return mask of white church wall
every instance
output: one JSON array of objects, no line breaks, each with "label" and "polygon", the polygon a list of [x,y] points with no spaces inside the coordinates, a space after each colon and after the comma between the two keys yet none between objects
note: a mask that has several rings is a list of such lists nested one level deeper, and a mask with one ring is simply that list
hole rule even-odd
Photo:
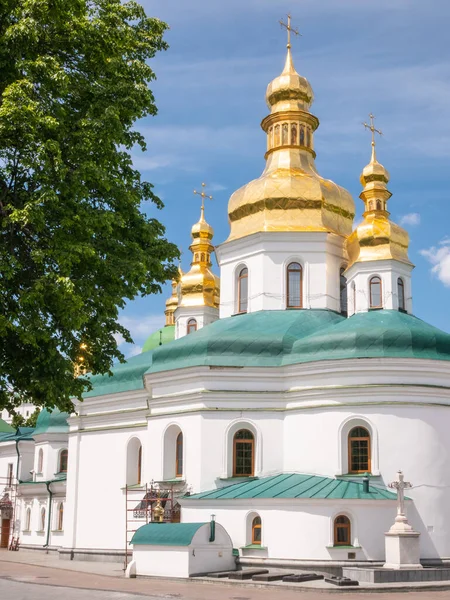
[{"label": "white church wall", "polygon": [[136,571],[137,575],[176,577],[189,577],[189,551],[188,547],[165,546],[149,546],[143,545],[133,547],[133,559],[136,564]]},{"label": "white church wall", "polygon": [[219,310],[216,308],[205,306],[195,306],[191,307],[187,306],[186,307],[182,306],[177,308],[175,311],[175,339],[177,339],[187,335],[187,331],[188,321],[191,319],[195,319],[197,323],[197,331],[205,326],[210,324],[219,318]]},{"label": "white church wall", "polygon": [[[247,528],[248,515],[258,514],[261,518],[262,528],[262,540],[261,549],[252,548],[251,555],[276,559],[319,560],[346,560],[348,552],[356,552],[356,560],[384,560],[384,532],[388,530],[396,514],[396,501],[340,501],[264,500],[252,499],[245,502],[241,500],[208,502],[191,500],[182,500],[182,522],[195,522],[206,520],[212,512],[233,540],[233,547],[238,548],[246,555],[245,547],[250,544]],[[345,513],[351,520],[351,536],[353,548],[341,548],[333,546],[333,529],[334,517]]]},{"label": "white church wall", "polygon": [[327,308],[340,311],[339,274],[341,266],[345,265],[346,259],[342,238],[331,234],[315,232],[266,232],[256,234],[237,240],[225,243],[215,248],[221,271],[221,293],[220,318],[228,317],[237,313],[237,275],[244,266],[248,268],[249,303],[248,312],[263,310],[284,310],[286,306],[286,267],[291,262],[300,262],[303,270],[303,308]]}]

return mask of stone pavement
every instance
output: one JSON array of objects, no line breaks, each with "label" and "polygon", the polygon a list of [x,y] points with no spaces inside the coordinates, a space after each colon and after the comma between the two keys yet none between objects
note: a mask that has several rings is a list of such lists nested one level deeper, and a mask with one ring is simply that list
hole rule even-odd
[{"label": "stone pavement", "polygon": [[[341,600],[366,598],[369,591],[371,600],[405,600],[404,591],[394,592],[392,586],[380,593],[380,587],[370,586],[352,590],[325,589],[322,582],[313,582],[309,585],[293,585],[288,588],[280,584],[266,584],[262,586],[255,583],[248,584],[227,582],[214,582],[196,580],[128,579],[123,578],[120,564],[83,562],[79,561],[61,561],[56,557],[49,556],[36,552],[21,551],[17,552],[0,551],[0,600],[50,600],[63,598],[67,600],[128,600],[146,598],[189,600],[275,600],[323,600],[334,597],[337,592]],[[450,586],[445,590],[439,590],[428,584],[427,591],[408,591],[408,600],[450,600]]]}]

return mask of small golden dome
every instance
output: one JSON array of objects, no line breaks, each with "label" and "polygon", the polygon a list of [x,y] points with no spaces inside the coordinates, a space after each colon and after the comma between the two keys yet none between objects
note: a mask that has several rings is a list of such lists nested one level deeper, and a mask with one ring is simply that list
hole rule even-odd
[{"label": "small golden dome", "polygon": [[297,73],[294,66],[290,47],[289,46],[283,72],[268,85],[266,93],[266,100],[268,107],[272,113],[289,110],[309,110],[314,100],[314,96],[312,88],[307,79]]},{"label": "small golden dome", "polygon": [[352,231],[355,208],[353,199],[349,192],[335,183],[320,176],[315,166],[314,133],[319,125],[318,119],[308,111],[313,101],[313,91],[308,81],[296,72],[293,63],[289,44],[283,73],[271,82],[267,88],[266,99],[271,112],[260,124],[267,135],[266,167],[262,175],[236,191],[229,200],[228,212],[231,231],[228,240],[237,239],[254,233],[266,231],[318,231],[331,232],[347,238]]},{"label": "small golden dome", "polygon": [[190,247],[193,257],[190,270],[186,273],[181,275],[180,282],[178,288],[179,292],[178,297],[178,306],[183,307],[189,306],[190,307],[207,306],[218,308],[220,301],[220,279],[209,269],[212,265],[211,259],[211,255],[214,250],[212,242],[213,234],[213,229],[206,221],[204,217],[204,207],[202,203],[200,219],[192,228],[191,232],[193,240]]},{"label": "small golden dome", "polygon": [[394,259],[411,265],[408,257],[409,237],[407,232],[401,227],[391,221],[387,209],[387,203],[392,195],[387,187],[390,177],[388,171],[377,161],[374,141],[372,141],[372,154],[370,163],[364,168],[360,179],[364,189],[359,196],[365,204],[364,221],[353,231],[347,241],[347,250],[349,258],[349,266],[357,262]]}]

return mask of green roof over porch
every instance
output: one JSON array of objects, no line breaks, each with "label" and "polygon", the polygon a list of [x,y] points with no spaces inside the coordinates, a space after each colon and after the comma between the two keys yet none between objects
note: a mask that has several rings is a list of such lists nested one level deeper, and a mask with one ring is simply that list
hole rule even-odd
[{"label": "green roof over porch", "polygon": [[148,545],[171,546],[188,546],[192,541],[195,534],[202,526],[208,524],[205,522],[197,523],[150,523],[141,527],[136,531],[131,540],[130,545]]},{"label": "green roof over porch", "polygon": [[248,480],[218,489],[183,497],[187,500],[193,499],[206,500],[264,499],[323,499],[340,500],[344,499],[353,500],[395,500],[397,495],[380,486],[376,486],[370,481],[369,486],[369,492],[364,492],[363,483],[342,479],[337,479],[314,475],[295,473],[285,473],[278,475]]}]

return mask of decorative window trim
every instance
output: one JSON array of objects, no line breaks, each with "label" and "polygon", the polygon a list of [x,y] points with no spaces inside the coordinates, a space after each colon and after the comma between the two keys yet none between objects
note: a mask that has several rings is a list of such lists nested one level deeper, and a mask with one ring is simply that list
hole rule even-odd
[{"label": "decorative window trim", "polygon": [[[286,308],[300,309],[303,308],[303,267],[300,261],[290,261],[287,265],[285,269],[286,291]],[[299,304],[290,304],[290,273],[300,273],[299,282]],[[294,265],[300,267],[298,268],[293,268]]]},{"label": "decorative window trim", "polygon": [[[249,419],[237,419],[229,424],[225,431],[223,457],[223,467],[221,479],[229,479],[233,478],[233,462],[234,436],[236,432],[242,429],[248,429],[254,434],[254,477],[256,477],[262,472],[262,447],[263,441],[261,432],[256,423]],[[242,480],[242,477],[237,478]]]},{"label": "decorative window trim", "polygon": [[[251,530],[252,533],[251,538],[251,545],[254,546],[262,546],[262,522],[261,517],[258,515],[252,519]],[[259,536],[255,535],[258,530],[259,532]],[[260,521],[256,524],[255,521]]]},{"label": "decorative window trim", "polygon": [[[369,284],[369,308],[372,309],[382,309],[383,307],[383,282],[381,276],[377,275],[373,275],[369,278],[368,282]],[[380,292],[380,304],[375,304],[373,303],[372,294],[372,283],[378,283],[373,280],[379,280]]]},{"label": "decorative window trim", "polygon": [[371,469],[370,476],[376,476],[380,475],[379,464],[379,438],[377,429],[373,423],[365,416],[357,415],[353,415],[344,420],[341,424],[338,431],[338,467],[335,474],[339,475],[360,476],[360,474],[352,473],[348,473],[348,435],[353,428],[358,426],[366,428],[370,434],[371,442],[371,452],[370,459]]},{"label": "decorative window trim", "polygon": [[[347,515],[343,514],[338,514],[333,520],[333,546],[335,547],[348,546],[346,547],[352,546],[352,531],[351,520]],[[340,543],[339,539],[339,529],[346,531],[346,539]],[[342,520],[343,522],[338,522],[338,519]]]},{"label": "decorative window trim", "polygon": [[[182,431],[180,431],[177,436],[175,444],[176,444],[175,453],[175,478],[183,478],[184,460],[184,443],[183,445],[184,440]],[[181,459],[180,457],[181,454]]]},{"label": "decorative window trim", "polygon": [[[237,293],[236,297],[237,311],[238,314],[244,314],[248,312],[249,302],[249,268],[245,265],[238,268],[237,272],[236,287]],[[246,298],[244,303],[243,301],[243,297],[241,293],[241,286],[244,279],[246,280],[247,284],[247,293]],[[243,274],[244,270],[247,273]],[[245,303],[245,309],[243,308]]]},{"label": "decorative window trim", "polygon": [[196,332],[198,329],[198,323],[196,319],[195,318],[191,318],[187,320],[186,329],[187,334],[190,334]]},{"label": "decorative window trim", "polygon": [[[63,473],[67,473],[68,469],[68,450],[69,449],[65,448],[60,450],[58,457],[58,467],[57,474]],[[62,460],[63,462],[63,455],[67,456],[66,457],[66,462],[65,469],[61,468],[64,466]]]}]

